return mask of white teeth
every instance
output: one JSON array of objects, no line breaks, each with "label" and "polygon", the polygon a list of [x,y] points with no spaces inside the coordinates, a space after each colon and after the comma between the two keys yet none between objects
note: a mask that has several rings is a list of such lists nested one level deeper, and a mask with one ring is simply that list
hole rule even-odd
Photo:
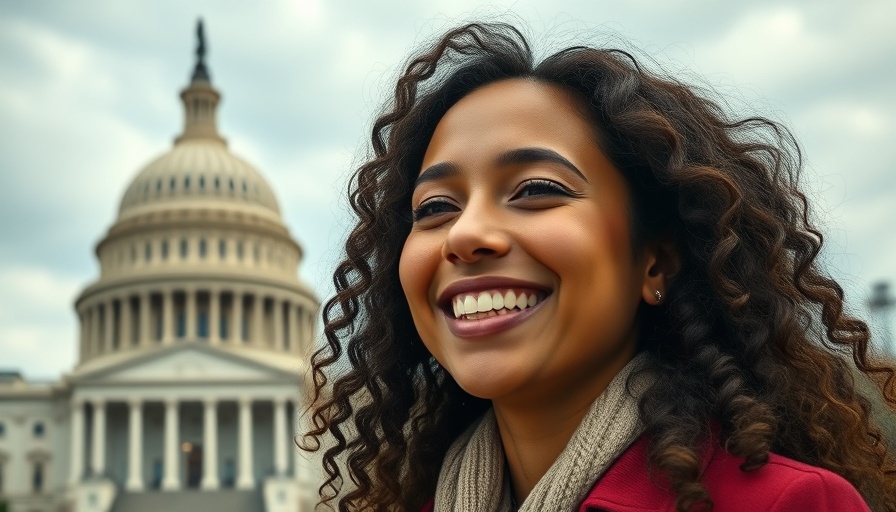
[{"label": "white teeth", "polygon": [[516,293],[512,290],[508,290],[504,295],[504,304],[507,309],[512,309],[516,304]]},{"label": "white teeth", "polygon": [[477,308],[478,312],[484,312],[491,311],[493,307],[491,294],[487,292],[481,292],[477,299]]},{"label": "white teeth", "polygon": [[467,295],[464,301],[464,313],[469,314],[474,313],[478,311],[478,307],[477,300],[471,295]]},{"label": "white teeth", "polygon": [[539,299],[536,293],[529,294],[522,292],[518,296],[514,290],[509,290],[503,294],[498,291],[486,291],[475,294],[458,295],[452,301],[452,308],[455,318],[465,317],[469,320],[474,320],[506,314],[516,309],[521,311],[538,304]]}]

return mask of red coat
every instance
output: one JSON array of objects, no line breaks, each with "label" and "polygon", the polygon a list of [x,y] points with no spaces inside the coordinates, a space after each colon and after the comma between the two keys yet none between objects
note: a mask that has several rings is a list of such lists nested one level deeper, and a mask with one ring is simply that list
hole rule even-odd
[{"label": "red coat", "polygon": [[[755,471],[743,472],[739,467],[743,460],[729,454],[716,445],[704,453],[702,482],[706,487],[714,504],[713,512],[790,512],[794,511],[829,512],[869,511],[868,507],[853,486],[841,477],[827,470],[808,465],[779,455],[770,454],[768,463]],[[675,493],[662,483],[662,476],[652,481],[647,470],[647,439],[643,436],[622,454],[591,490],[579,508],[579,512],[675,512]],[[431,512],[434,504],[429,501],[420,512]]]}]

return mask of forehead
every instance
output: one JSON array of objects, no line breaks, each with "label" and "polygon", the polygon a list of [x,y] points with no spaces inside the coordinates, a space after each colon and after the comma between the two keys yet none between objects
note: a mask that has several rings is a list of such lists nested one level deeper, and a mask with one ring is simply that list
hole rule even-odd
[{"label": "forehead", "polygon": [[580,98],[558,85],[527,79],[507,79],[480,87],[462,98],[446,112],[437,125],[424,157],[424,168],[435,159],[452,158],[461,155],[469,158],[479,152],[487,152],[516,147],[545,146],[569,151],[582,150],[597,150],[597,130],[586,117],[586,107]]}]

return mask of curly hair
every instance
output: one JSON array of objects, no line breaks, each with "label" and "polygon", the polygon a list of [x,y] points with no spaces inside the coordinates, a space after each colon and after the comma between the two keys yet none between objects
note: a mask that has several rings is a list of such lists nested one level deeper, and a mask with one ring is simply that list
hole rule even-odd
[{"label": "curly hair", "polygon": [[631,190],[633,243],[638,244],[670,236],[680,252],[681,268],[670,287],[664,307],[640,309],[641,334],[637,349],[654,355],[645,370],[659,376],[638,403],[648,437],[650,470],[665,474],[677,496],[677,510],[711,509],[713,501],[700,481],[700,452],[704,442],[714,435],[730,453],[743,458],[744,472],[763,466],[770,451],[833,471],[851,482],[875,510],[896,510],[896,465],[879,426],[871,419],[869,399],[858,392],[852,376],[857,371],[873,377],[889,405],[896,404],[894,369],[871,358],[867,324],[845,313],[842,287],[821,271],[817,262],[823,235],[810,224],[808,202],[798,187],[802,153],[789,130],[765,118],[731,119],[719,105],[678,80],[646,70],[626,51],[571,47],[536,63],[525,37],[513,27],[500,24],[472,24],[452,30],[409,62],[395,89],[394,97],[372,127],[372,157],[355,172],[349,185],[350,203],[358,218],[334,276],[336,292],[323,309],[326,343],[312,358],[313,397],[305,449],[323,451],[324,482],[318,490],[322,501],[343,511],[361,509],[417,511],[433,495],[442,458],[452,441],[489,407],[489,402],[467,394],[432,358],[416,332],[398,277],[399,256],[412,224],[409,214],[412,185],[437,122],[455,102],[478,87],[503,79],[520,78],[560,85],[584,100],[602,148],[624,176]]}]

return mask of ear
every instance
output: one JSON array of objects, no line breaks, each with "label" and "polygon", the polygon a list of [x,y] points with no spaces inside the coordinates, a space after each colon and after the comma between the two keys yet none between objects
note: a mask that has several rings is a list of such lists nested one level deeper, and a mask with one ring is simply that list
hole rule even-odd
[{"label": "ear", "polygon": [[671,239],[664,239],[650,244],[645,248],[642,287],[642,298],[647,304],[656,305],[661,304],[667,300],[667,291],[672,280],[679,271],[681,264],[679,253],[677,247]]}]

